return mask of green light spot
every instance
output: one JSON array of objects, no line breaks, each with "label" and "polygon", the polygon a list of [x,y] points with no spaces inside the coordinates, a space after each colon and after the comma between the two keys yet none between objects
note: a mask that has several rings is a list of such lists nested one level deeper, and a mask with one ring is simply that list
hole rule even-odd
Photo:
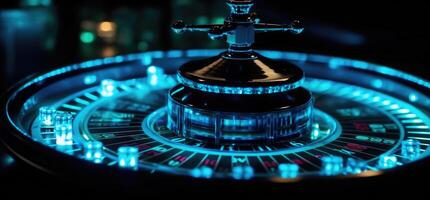
[{"label": "green light spot", "polygon": [[90,32],[84,31],[86,32],[82,32],[80,35],[80,38],[81,42],[86,43],[92,43],[95,39],[95,37],[93,33],[91,32]]},{"label": "green light spot", "polygon": [[224,17],[216,17],[212,19],[212,23],[217,24],[223,24],[225,19]]}]

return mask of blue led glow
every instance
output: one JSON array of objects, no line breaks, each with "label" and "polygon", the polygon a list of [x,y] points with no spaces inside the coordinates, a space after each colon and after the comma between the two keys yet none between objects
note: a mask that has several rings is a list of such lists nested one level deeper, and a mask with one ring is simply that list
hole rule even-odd
[{"label": "blue led glow", "polygon": [[320,136],[320,130],[319,125],[318,123],[314,123],[312,126],[312,130],[310,134],[310,138],[311,140],[315,140],[319,138]]},{"label": "blue led glow", "polygon": [[164,82],[165,75],[164,73],[164,69],[163,69],[159,67],[153,66],[149,66],[147,69],[147,78],[148,84],[152,86],[156,86]]},{"label": "blue led glow", "polygon": [[103,159],[103,146],[102,142],[98,141],[87,141],[84,145],[84,151],[85,159],[93,161],[96,163],[100,163]]},{"label": "blue led glow", "polygon": [[225,50],[221,49],[192,49],[190,50],[186,50],[185,53],[186,56],[191,58],[198,57],[205,57],[214,56],[219,54]]},{"label": "blue led glow", "polygon": [[401,107],[397,104],[393,104],[389,107],[392,109],[398,109]]},{"label": "blue led glow", "polygon": [[172,51],[168,51],[166,54],[167,57],[176,58],[182,57],[183,55],[183,51],[179,50],[170,50]]},{"label": "blue led glow", "polygon": [[376,96],[372,98],[372,101],[375,102],[379,102],[381,99],[381,97],[377,96]]},{"label": "blue led glow", "polygon": [[409,100],[412,102],[416,102],[418,99],[417,95],[413,94],[409,94]]},{"label": "blue led glow", "polygon": [[411,114],[413,113],[409,114],[400,115],[399,118],[415,118],[418,116],[415,114]]},{"label": "blue led glow", "polygon": [[376,88],[382,88],[383,86],[383,81],[379,79],[376,79],[372,81],[372,86]]},{"label": "blue led glow", "polygon": [[401,151],[401,155],[406,159],[410,160],[414,160],[418,158],[419,157],[421,153],[421,150],[420,145],[421,147],[420,141],[413,139],[408,139],[403,141],[402,142]]},{"label": "blue led glow", "polygon": [[71,126],[63,125],[56,125],[54,131],[56,139],[56,144],[60,146],[71,145],[73,144],[73,139],[72,128]]},{"label": "blue led glow", "polygon": [[72,125],[73,117],[70,113],[62,112],[56,112],[55,116],[54,125],[55,126],[54,131],[55,136],[57,145],[62,146],[72,145],[73,143],[73,134]]},{"label": "blue led glow", "polygon": [[177,78],[178,82],[184,85],[194,89],[206,92],[214,93],[229,94],[245,95],[262,94],[271,94],[284,92],[295,89],[299,87],[303,84],[304,80],[303,78],[300,80],[294,83],[275,86],[259,87],[236,87],[220,86],[204,84],[195,82],[184,77],[177,73]]},{"label": "blue led glow", "polygon": [[252,166],[246,165],[244,166],[240,165],[238,166],[234,166],[232,169],[232,176],[233,178],[238,180],[241,179],[246,179],[244,180],[251,179],[254,175],[254,170]]},{"label": "blue led glow", "polygon": [[255,126],[257,121],[254,119],[236,119],[235,120],[234,115],[232,119],[223,119],[223,125],[226,129],[230,130],[243,129],[248,129],[245,127],[250,127]]},{"label": "blue led glow", "polygon": [[144,53],[141,58],[142,65],[145,65],[146,66],[151,64],[152,62],[152,57],[148,54]]},{"label": "blue led glow", "polygon": [[423,123],[424,121],[420,119],[405,119],[407,120],[402,120],[402,123],[410,123],[408,124],[413,123]]},{"label": "blue led glow", "polygon": [[391,103],[389,100],[385,100],[381,103],[384,105],[390,105]]},{"label": "blue led glow", "polygon": [[67,112],[63,112],[57,111],[54,116],[54,122],[55,126],[63,126],[61,125],[72,127],[73,116],[72,114]]},{"label": "blue led glow", "polygon": [[119,147],[118,150],[117,155],[118,153],[118,165],[123,168],[126,168],[137,169],[138,165],[138,158],[139,156],[137,147],[123,146],[124,147]]},{"label": "blue led glow", "polygon": [[199,168],[193,168],[195,169],[191,170],[191,174],[193,177],[200,178],[207,178],[207,179],[212,177],[214,172],[213,173],[213,169],[207,166],[203,166]]},{"label": "blue led glow", "polygon": [[343,171],[343,158],[338,156],[325,156],[321,158],[322,164],[321,171],[323,175],[331,176],[334,175],[338,175],[342,173]]},{"label": "blue led glow", "polygon": [[281,164],[279,164],[278,169],[279,176],[283,178],[296,178],[298,176],[299,172],[299,166],[297,164],[283,163]]},{"label": "blue led glow", "polygon": [[345,169],[347,173],[354,174],[362,173],[363,171],[367,170],[367,163],[365,161],[359,160],[352,158],[348,158],[347,160]]},{"label": "blue led glow", "polygon": [[114,80],[108,79],[106,79],[101,81],[101,89],[100,94],[105,97],[109,97],[113,95],[116,89],[116,82]]},{"label": "blue led glow", "polygon": [[408,113],[411,111],[408,109],[400,109],[396,111],[397,113],[404,114]]},{"label": "blue led glow", "polygon": [[97,76],[95,75],[87,75],[89,76],[85,76],[84,81],[84,82],[86,85],[90,85],[96,82],[97,80]]},{"label": "blue led glow", "polygon": [[388,155],[384,154],[379,157],[378,163],[378,167],[382,169],[386,169],[395,167],[396,165],[397,167],[397,157],[394,155]]},{"label": "blue led glow", "polygon": [[41,127],[46,126],[52,126],[54,123],[54,119],[56,112],[56,110],[51,108],[46,107],[42,107],[40,108],[39,109],[39,120],[41,124]]}]

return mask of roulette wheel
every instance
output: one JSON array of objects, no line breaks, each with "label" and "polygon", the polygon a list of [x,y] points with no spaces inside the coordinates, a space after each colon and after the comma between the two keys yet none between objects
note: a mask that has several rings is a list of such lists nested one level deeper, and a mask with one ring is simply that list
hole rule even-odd
[{"label": "roulette wheel", "polygon": [[388,182],[402,176],[428,160],[430,139],[429,96],[430,82],[407,73],[389,67],[358,60],[306,53],[251,49],[256,33],[278,31],[300,34],[304,29],[298,20],[286,25],[263,23],[251,12],[253,4],[251,0],[227,0],[230,13],[223,24],[191,25],[178,21],[172,25],[172,30],[178,33],[197,31],[207,33],[211,39],[227,39],[228,50],[207,49],[152,51],[93,60],[64,67],[29,77],[15,85],[2,100],[1,117],[2,143],[15,158],[47,173],[88,184],[107,185],[126,182],[131,187],[153,189],[168,188],[175,190],[217,187],[227,189],[231,187],[274,188],[294,188],[309,183],[325,189],[324,183],[331,182],[338,185],[349,184],[367,184],[370,179]]}]

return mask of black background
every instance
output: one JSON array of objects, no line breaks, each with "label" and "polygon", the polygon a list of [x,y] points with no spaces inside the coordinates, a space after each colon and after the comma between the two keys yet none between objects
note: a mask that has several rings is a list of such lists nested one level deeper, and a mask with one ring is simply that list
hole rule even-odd
[{"label": "black background", "polygon": [[[390,66],[425,78],[430,80],[429,55],[428,46],[430,42],[427,28],[429,24],[428,5],[423,1],[360,1],[356,0],[340,1],[312,1],[308,0],[298,1],[266,0],[258,0],[256,5],[257,11],[263,21],[279,23],[299,19],[303,21],[306,29],[301,36],[293,36],[283,33],[272,33],[257,36],[256,48],[263,49],[276,49],[325,54],[360,59]],[[85,60],[79,53],[79,21],[78,14],[84,1],[80,0],[72,1],[54,1],[53,5],[56,10],[58,23],[54,49],[48,52],[40,52],[33,48],[32,40],[19,43],[12,49],[6,49],[1,39],[0,60],[0,80],[2,93],[11,85],[26,76],[35,73],[57,66],[61,66]],[[49,191],[67,191],[71,194],[77,185],[43,173],[18,161],[9,165],[0,166],[0,200],[2,194],[15,195],[27,195],[19,192],[31,191],[41,196],[48,195]],[[379,192],[380,195],[407,194],[426,193],[416,184],[423,179],[430,177],[430,172],[425,171],[426,166],[420,166],[420,180],[414,175],[408,179],[389,179],[374,185],[370,181],[366,187],[354,188],[351,183],[345,184],[349,196],[355,196],[350,193],[365,194]],[[155,49],[185,49],[191,47],[175,45],[170,36],[169,25],[172,16],[168,14],[177,8],[170,6],[171,1],[105,0],[94,0],[89,3],[100,8],[107,13],[121,6],[142,7],[155,5],[166,15],[165,22],[165,27],[160,27],[161,33],[165,38]],[[16,52],[15,57],[14,74],[5,73],[6,60],[5,54],[11,51]],[[20,8],[18,1],[0,2],[0,12]],[[339,195],[342,191],[334,188],[325,192],[331,196]],[[313,191],[307,185],[302,185],[300,190],[294,192],[300,192]],[[249,188],[259,188],[255,185],[241,191],[241,195],[246,195]],[[208,39],[198,44],[198,48],[204,48]],[[108,191],[120,193],[125,188],[117,188]],[[214,1],[203,1],[208,3],[208,11]],[[402,172],[419,174],[414,170]],[[1,152],[1,159],[5,160],[5,153]],[[88,192],[92,190],[87,188],[80,191]],[[279,198],[288,198],[287,193]],[[388,187],[395,187],[391,191]],[[350,40],[344,38],[351,36]],[[360,191],[363,188],[367,191]]]}]

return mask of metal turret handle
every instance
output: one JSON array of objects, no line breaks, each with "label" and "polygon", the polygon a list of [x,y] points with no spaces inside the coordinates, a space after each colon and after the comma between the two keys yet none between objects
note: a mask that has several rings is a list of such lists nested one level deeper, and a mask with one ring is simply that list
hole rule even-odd
[{"label": "metal turret handle", "polygon": [[226,37],[229,44],[229,51],[244,52],[252,51],[251,47],[254,42],[255,37],[255,33],[264,32],[289,32],[295,34],[301,33],[304,29],[300,22],[296,20],[289,24],[281,24],[259,23],[259,19],[256,18],[256,14],[250,12],[253,5],[254,5],[253,0],[227,0],[227,4],[231,12],[229,17],[227,17],[223,24],[193,25],[187,25],[181,20],[176,21],[172,26],[173,31],[177,33],[194,32],[206,32],[211,39],[220,39]]}]

